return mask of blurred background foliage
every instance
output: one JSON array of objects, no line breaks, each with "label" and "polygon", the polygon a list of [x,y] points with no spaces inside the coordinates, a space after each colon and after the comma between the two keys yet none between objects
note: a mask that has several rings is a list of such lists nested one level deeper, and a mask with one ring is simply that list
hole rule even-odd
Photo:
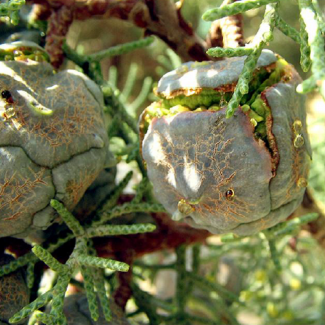
[{"label": "blurred background foliage", "polygon": [[[193,294],[189,297],[186,312],[199,317],[209,317],[212,321],[205,324],[221,324],[266,325],[271,324],[286,325],[325,325],[325,254],[308,232],[301,231],[283,237],[276,242],[282,271],[278,272],[271,258],[267,241],[260,235],[229,243],[222,243],[217,236],[209,238],[207,245],[200,247],[200,264],[198,272],[214,283],[216,287],[210,287],[203,284],[194,282]],[[152,89],[163,74],[179,65],[182,60],[160,40],[156,39],[149,48],[136,50],[127,54],[106,59],[101,62],[104,77],[112,83],[116,89],[116,94],[120,95],[131,74],[135,80],[132,92],[123,99],[129,112],[136,118],[154,97]],[[68,32],[67,44],[81,54],[90,54],[113,46],[142,38],[142,30],[129,23],[115,19],[102,20],[90,19],[85,21],[75,21]],[[151,294],[148,299],[158,307],[158,312],[164,316],[172,308],[176,293],[177,273],[175,269],[176,254],[168,252],[161,252],[145,256],[135,264],[134,273],[141,288]],[[316,198],[325,206],[325,103],[318,94],[312,93],[308,95],[308,122],[311,141],[313,148],[313,162],[311,168],[309,183]],[[222,0],[184,0],[182,14],[202,38],[206,37],[211,24],[200,19],[205,10],[221,5]],[[276,30],[274,40],[269,47],[295,66],[304,79],[309,76],[301,71],[299,62],[300,58],[299,45]],[[261,22],[264,8],[248,11],[244,16],[244,27],[245,37],[248,42],[255,34]],[[292,26],[299,30],[299,12],[296,0],[281,1],[280,14]],[[130,300],[127,309],[133,321],[138,324],[146,324],[148,320],[144,313],[136,313],[134,302]],[[193,259],[195,248],[191,247],[186,250],[187,259],[186,266],[187,270],[193,270]],[[127,158],[122,155],[118,178],[121,179],[131,167],[122,161]],[[0,26],[2,33],[2,42],[14,31],[3,23]],[[225,288],[240,298],[235,302],[233,297],[223,292],[221,288]],[[66,62],[62,68],[74,68],[73,62]],[[118,153],[118,145],[112,139],[112,148]],[[135,173],[133,184],[139,181],[140,175]],[[193,319],[191,325],[204,324]],[[169,323],[167,319],[162,324],[179,325],[174,323]],[[325,11],[325,2],[321,0],[320,4]],[[132,185],[127,189],[132,192]]]}]

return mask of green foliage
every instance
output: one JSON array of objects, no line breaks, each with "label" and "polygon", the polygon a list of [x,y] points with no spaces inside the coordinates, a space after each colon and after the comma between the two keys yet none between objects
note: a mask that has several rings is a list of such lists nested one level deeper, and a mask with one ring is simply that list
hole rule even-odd
[{"label": "green foliage", "polygon": [[279,1],[277,0],[245,0],[247,1],[242,1],[238,3],[233,3],[226,5],[222,6],[219,8],[213,9],[206,11],[202,17],[204,20],[211,21],[219,19],[224,17],[238,14],[256,8],[272,3],[276,3]]},{"label": "green foliage", "polygon": [[[299,249],[309,252],[308,256],[288,250],[289,242],[303,225],[316,219],[318,214],[308,214],[300,218],[294,218],[252,237],[240,238],[230,234],[221,237],[222,243],[207,243],[208,252],[202,252],[199,244],[189,248],[181,246],[176,249],[176,261],[163,265],[152,256],[136,262],[131,285],[136,310],[130,315],[143,322],[149,320],[149,324],[239,324],[238,315],[247,310],[260,316],[267,325],[279,320],[278,324],[304,324],[311,319],[310,314],[317,320],[308,323],[315,324],[324,317],[323,306],[317,316],[309,304],[320,306],[321,295],[324,303],[325,275],[322,263],[318,264],[316,260],[315,243],[309,238],[302,238],[299,243]],[[76,64],[101,86],[104,95],[106,115],[111,122],[108,132],[111,138],[118,138],[123,144],[115,158],[137,165],[143,179],[135,186],[135,194],[132,201],[117,205],[119,199],[134,174],[130,171],[102,202],[93,219],[79,222],[60,201],[52,200],[50,205],[58,212],[66,227],[62,236],[47,242],[42,246],[34,245],[31,251],[8,264],[0,267],[0,277],[11,273],[27,265],[27,280],[29,288],[33,288],[35,263],[40,260],[57,273],[57,280],[49,290],[39,296],[10,319],[11,323],[19,322],[34,313],[36,320],[45,324],[67,324],[63,311],[64,298],[69,283],[75,281],[74,276],[79,270],[83,277],[83,288],[87,296],[90,313],[93,320],[98,320],[100,311],[98,300],[105,318],[109,322],[112,318],[108,297],[116,284],[109,270],[120,272],[129,272],[129,265],[120,261],[98,257],[91,239],[95,237],[140,234],[154,231],[156,227],[153,223],[111,224],[126,215],[165,212],[164,208],[152,199],[150,186],[139,150],[138,129],[136,119],[137,111],[150,95],[153,81],[151,76],[145,76],[136,97],[132,96],[136,87],[137,75],[143,68],[134,63],[130,65],[123,89],[118,88],[118,71],[114,66],[109,69],[109,80],[104,80],[99,62],[105,58],[116,56],[150,45],[155,38],[149,37],[141,40],[112,47],[94,54],[83,55],[64,45],[65,56]],[[245,47],[233,48],[212,48],[207,51],[210,56],[221,57],[247,56],[243,70],[233,95],[228,105],[227,116],[231,117],[239,105],[241,98],[248,93],[253,71],[261,52],[273,39],[273,33],[276,28],[300,45],[301,65],[304,71],[311,69],[312,76],[301,84],[297,90],[304,93],[318,88],[325,98],[325,63],[324,44],[325,24],[317,0],[299,0],[300,20],[300,31],[291,26],[280,16],[278,7],[285,1],[258,0],[247,0],[226,5],[206,12],[202,18],[209,21],[259,8],[266,5],[263,21],[252,42]],[[141,285],[141,277],[154,281],[159,271],[170,269],[177,273],[174,299],[164,300],[146,292]],[[245,278],[239,285],[239,290],[234,289],[229,283],[221,284],[215,279],[224,257],[237,261],[231,265],[239,283],[244,274]],[[10,0],[0,6],[0,15],[10,17],[12,23],[18,23],[18,12],[24,1]],[[59,261],[51,254],[72,239],[76,241],[71,254],[65,263]],[[180,60],[170,49],[167,55],[159,57],[161,71],[179,65]],[[51,310],[47,312],[39,311],[51,302]],[[299,265],[302,271],[294,273],[292,265]],[[192,261],[188,263],[188,251],[192,253]],[[298,297],[292,295],[292,290],[296,292]]]},{"label": "green foliage", "polygon": [[21,7],[25,4],[25,0],[6,0],[6,2],[4,3],[0,3],[0,16],[2,16],[9,17],[10,21],[13,25],[17,25],[19,22],[19,11]]},{"label": "green foliage", "polygon": [[230,57],[247,55],[244,67],[233,95],[228,104],[227,113],[227,117],[231,117],[239,105],[241,99],[249,90],[249,82],[252,78],[252,74],[262,50],[269,42],[273,40],[273,31],[275,27],[296,42],[300,44],[301,60],[301,67],[306,73],[311,67],[313,75],[298,86],[297,91],[301,93],[307,93],[317,88],[325,99],[325,74],[325,62],[324,39],[322,34],[324,31],[324,21],[317,1],[305,0],[299,0],[300,18],[300,33],[285,22],[280,16],[278,12],[278,4],[283,3],[280,1],[263,1],[247,0],[226,5],[207,11],[202,18],[206,20],[212,20],[221,18],[230,15],[241,13],[251,9],[260,7],[266,5],[264,17],[259,30],[255,36],[253,41],[244,48],[230,49],[210,48],[207,53],[212,56],[221,57]]}]

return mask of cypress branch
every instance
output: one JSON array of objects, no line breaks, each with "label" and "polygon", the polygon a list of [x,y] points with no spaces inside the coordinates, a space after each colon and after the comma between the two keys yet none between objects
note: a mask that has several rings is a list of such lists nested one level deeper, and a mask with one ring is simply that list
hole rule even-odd
[{"label": "cypress branch", "polygon": [[308,91],[313,88],[312,83],[314,80],[314,87],[318,87],[324,99],[325,97],[325,53],[324,49],[325,45],[324,39],[321,32],[321,28],[315,11],[310,0],[298,0],[299,5],[301,20],[305,26],[305,30],[300,32],[302,32],[302,38],[306,38],[306,33],[307,35],[308,45],[310,49],[311,69],[313,74],[312,78],[308,79],[298,86],[297,91],[303,93]]},{"label": "cypress branch", "polygon": [[152,224],[135,224],[133,225],[105,225],[87,229],[86,231],[86,235],[88,238],[95,237],[109,236],[120,235],[126,235],[142,233],[151,232],[155,230],[156,226]]},{"label": "cypress branch", "polygon": [[15,260],[11,261],[11,262],[0,267],[0,277],[4,275],[9,274],[26,265],[29,263],[34,263],[39,259],[31,252],[28,253],[20,257]]},{"label": "cypress branch", "polygon": [[103,272],[103,270],[98,269],[94,269],[92,275],[93,273],[93,278],[98,297],[101,304],[102,309],[105,319],[109,322],[112,318],[112,316],[109,304],[109,299],[108,299],[106,290],[105,285],[105,278]]},{"label": "cypress branch", "polygon": [[143,177],[141,181],[136,187],[136,194],[133,200],[132,199],[132,203],[140,203],[144,195],[144,194],[148,188],[150,184],[149,185],[149,181],[147,177]]},{"label": "cypress branch", "polygon": [[216,20],[224,17],[229,16],[235,15],[249,10],[258,8],[264,5],[266,5],[272,3],[276,3],[279,1],[277,0],[245,0],[247,1],[236,2],[226,5],[222,6],[218,8],[209,10],[204,13],[202,17],[203,20],[210,21]]},{"label": "cypress branch", "polygon": [[282,269],[278,252],[276,248],[275,240],[273,239],[268,239],[268,243],[271,256],[271,258],[277,271],[280,272],[282,271]]},{"label": "cypress branch", "polygon": [[108,211],[103,211],[99,214],[100,220],[99,220],[92,224],[93,225],[98,225],[103,224],[112,219],[120,216],[126,214],[138,212],[165,212],[165,211],[164,207],[160,204],[154,203],[137,203],[133,204],[132,202],[130,203],[126,203],[120,206],[117,206],[112,209]]},{"label": "cypress branch", "polygon": [[54,294],[52,302],[50,315],[54,316],[56,320],[56,324],[61,325],[67,325],[67,321],[65,316],[63,312],[64,299],[65,295],[70,279],[70,275],[65,274],[67,275],[60,276],[54,288]]},{"label": "cypress branch", "polygon": [[186,272],[186,246],[183,245],[176,248],[176,255],[177,259],[176,262],[175,267],[177,274],[177,278],[176,295],[175,297],[178,309],[178,314],[180,315],[184,315],[185,313],[186,301],[187,301],[188,293],[187,288],[188,290],[188,278]]},{"label": "cypress branch", "polygon": [[34,271],[35,263],[29,263],[27,264],[26,275],[26,280],[28,288],[30,288],[30,290],[33,286],[35,278],[34,275]]},{"label": "cypress branch", "polygon": [[108,268],[115,271],[126,272],[129,270],[129,265],[125,263],[110,259],[108,259],[81,254],[77,256],[77,261],[81,264],[86,266],[104,268]]},{"label": "cypress branch", "polygon": [[84,230],[83,228],[77,219],[73,216],[63,204],[56,200],[52,199],[51,202],[51,206],[56,210],[67,225],[74,234],[76,237],[84,234]]},{"label": "cypress branch", "polygon": [[96,321],[98,320],[99,316],[98,306],[96,294],[94,290],[93,269],[87,266],[81,265],[80,268],[82,275],[84,279],[84,287],[85,287],[88,304],[89,309],[91,316],[92,319]]},{"label": "cypress branch", "polygon": [[47,325],[56,325],[55,318],[54,316],[41,312],[38,312],[35,316],[36,320],[37,320]]},{"label": "cypress branch", "polygon": [[152,36],[143,39],[111,47],[102,51],[88,55],[83,55],[79,54],[74,50],[69,47],[65,42],[63,48],[64,52],[68,59],[72,61],[78,65],[82,67],[86,62],[91,63],[100,61],[106,58],[120,55],[128,53],[134,50],[139,49],[145,47],[149,45],[156,39]]},{"label": "cypress branch", "polygon": [[213,291],[215,292],[222,297],[233,302],[238,302],[236,303],[242,304],[243,303],[239,300],[238,296],[226,289],[218,283],[212,282],[200,276],[195,274],[192,272],[187,272],[187,276],[199,287],[200,287],[204,290]]},{"label": "cypress branch", "polygon": [[33,253],[47,265],[54,271],[60,274],[64,274],[68,272],[69,272],[69,268],[65,265],[62,264],[58,261],[45,249],[40,246],[36,245],[32,248]]},{"label": "cypress branch", "polygon": [[124,85],[124,87],[119,97],[120,100],[125,103],[131,94],[132,91],[136,80],[138,70],[138,66],[136,63],[132,63],[130,66],[126,81]]},{"label": "cypress branch", "polygon": [[207,54],[214,57],[231,57],[246,56],[252,54],[252,53],[254,50],[253,48],[246,46],[248,47],[229,48],[225,48],[217,47],[211,48],[207,50]]},{"label": "cypress branch", "polygon": [[136,113],[136,112],[140,106],[144,103],[147,98],[149,93],[151,92],[151,88],[152,84],[153,81],[151,77],[146,77],[143,82],[141,90],[137,97],[129,106],[129,110]]},{"label": "cypress branch", "polygon": [[261,53],[263,48],[273,37],[273,31],[275,24],[276,20],[276,16],[277,4],[271,4],[266,6],[264,18],[256,35],[255,36],[251,46],[252,46],[253,50],[251,54],[246,58],[242,72],[239,78],[233,95],[228,104],[226,114],[227,118],[232,117],[239,105],[243,95],[248,93],[249,89],[249,82],[251,81],[253,74],[255,68],[259,57]]},{"label": "cypress branch", "polygon": [[9,321],[11,323],[15,323],[19,322],[30,315],[30,314],[44,306],[49,302],[51,301],[54,295],[54,288],[53,288],[36,299],[31,303],[26,306],[17,313],[10,318]]},{"label": "cypress branch", "polygon": [[289,37],[293,40],[299,44],[302,42],[300,34],[297,30],[289,25],[277,14],[276,17],[276,27],[285,35]]},{"label": "cypress branch", "polygon": [[300,24],[300,40],[301,38],[300,47],[300,55],[301,53],[300,63],[303,71],[306,72],[310,69],[311,65],[311,61],[310,54],[311,52],[310,47],[308,43],[308,35],[306,30],[306,26],[304,21],[301,16],[300,20],[299,18]]},{"label": "cypress branch", "polygon": [[97,61],[101,61],[101,60],[109,57],[118,56],[127,53],[131,52],[131,51],[145,47],[151,44],[156,39],[152,36],[143,39],[123,44],[115,46],[93,54],[85,56],[85,61],[90,62]]}]

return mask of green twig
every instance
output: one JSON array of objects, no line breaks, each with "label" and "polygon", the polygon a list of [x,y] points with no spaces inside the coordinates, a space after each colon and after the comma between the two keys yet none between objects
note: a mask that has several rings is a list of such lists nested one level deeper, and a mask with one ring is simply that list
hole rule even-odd
[{"label": "green twig", "polygon": [[166,211],[164,207],[160,204],[152,203],[137,203],[133,204],[132,202],[130,203],[126,203],[120,206],[116,206],[116,207],[108,211],[104,211],[99,214],[100,218],[100,220],[96,221],[93,225],[103,224],[112,219],[120,216],[124,214],[126,214],[138,212],[153,212],[157,213],[160,212],[164,212]]},{"label": "green twig", "polygon": [[152,36],[146,38],[132,42],[127,43],[115,46],[93,54],[85,56],[85,61],[89,62],[100,61],[103,59],[110,57],[122,55],[132,51],[138,49],[145,47],[149,45],[153,42],[155,38]]},{"label": "green twig", "polygon": [[109,322],[110,321],[112,317],[108,299],[105,286],[105,280],[103,272],[103,270],[99,269],[93,269],[93,276],[95,287],[97,291],[98,297],[100,301],[105,319]]},{"label": "green twig", "polygon": [[59,278],[54,288],[54,293],[52,302],[50,315],[54,316],[55,320],[56,320],[56,324],[61,325],[68,325],[67,322],[66,318],[63,312],[64,298],[70,279],[70,275],[67,274],[60,277]]},{"label": "green twig", "polygon": [[251,54],[246,58],[242,72],[240,76],[232,97],[228,104],[226,114],[227,118],[232,117],[239,105],[243,95],[248,93],[249,89],[249,82],[251,81],[253,74],[255,68],[259,57],[262,51],[263,47],[265,47],[268,42],[272,40],[273,36],[273,30],[275,25],[277,5],[275,4],[270,4],[266,6],[264,18],[256,35],[255,36],[251,46],[253,50]]},{"label": "green twig", "polygon": [[52,207],[56,210],[67,225],[74,234],[76,237],[84,234],[84,230],[80,223],[79,222],[66,208],[63,204],[56,200],[52,199],[50,203]]},{"label": "green twig", "polygon": [[126,235],[142,233],[151,232],[155,230],[156,226],[152,224],[135,224],[133,225],[108,225],[98,226],[94,228],[90,228],[86,230],[86,235],[88,238],[95,237],[109,236],[122,235]]},{"label": "green twig", "polygon": [[129,270],[129,265],[125,263],[110,259],[108,259],[97,257],[87,255],[79,254],[77,257],[77,259],[80,264],[92,267],[107,268],[108,268],[115,271],[126,272]]},{"label": "green twig", "polygon": [[222,6],[218,8],[209,10],[205,12],[202,16],[203,20],[209,21],[213,21],[224,17],[229,16],[235,15],[253,9],[261,7],[261,6],[269,4],[278,2],[278,0],[247,0],[245,1],[240,2],[236,2],[226,5]]},{"label": "green twig", "polygon": [[180,316],[185,314],[186,300],[187,302],[188,294],[188,290],[187,292],[188,286],[187,287],[188,281],[188,279],[186,273],[186,247],[187,246],[183,245],[176,248],[176,256],[177,258],[175,268],[177,273],[177,277],[176,294],[175,299],[177,304],[178,310],[178,315]]},{"label": "green twig", "polygon": [[116,204],[119,198],[126,186],[127,186],[133,175],[133,171],[129,171],[126,175],[114,189],[107,200],[104,202],[99,211],[99,214],[104,211],[107,211],[113,208]]},{"label": "green twig", "polygon": [[146,77],[143,82],[141,90],[139,94],[135,100],[129,105],[129,111],[133,112],[137,112],[138,108],[144,103],[147,98],[149,93],[151,92],[152,82],[152,78],[150,77]]},{"label": "green twig", "polygon": [[300,55],[301,53],[300,62],[303,71],[306,72],[310,69],[311,65],[311,61],[310,54],[311,52],[310,47],[308,43],[308,35],[306,30],[306,26],[304,21],[301,16],[300,19],[300,36],[301,34],[300,40],[301,38],[300,47]]},{"label": "green twig", "polygon": [[40,246],[36,245],[32,248],[33,253],[41,260],[47,265],[54,271],[60,274],[64,274],[68,272],[69,272],[69,268],[65,265],[62,264],[58,261],[45,249]]},{"label": "green twig", "polygon": [[53,299],[54,293],[54,288],[53,288],[36,299],[31,303],[26,306],[8,320],[11,323],[15,323],[19,322],[35,311],[39,309],[44,306]]},{"label": "green twig", "polygon": [[252,53],[254,50],[253,48],[249,47],[228,48],[227,48],[216,47],[208,50],[207,49],[207,54],[214,57],[231,57],[246,56],[252,54]]},{"label": "green twig", "polygon": [[138,65],[135,63],[131,63],[127,76],[126,83],[125,81],[124,87],[119,97],[121,101],[122,101],[125,103],[131,94],[132,91],[136,80],[138,69]]},{"label": "green twig", "polygon": [[66,44],[63,45],[63,49],[66,55],[66,57],[78,65],[82,67],[86,63],[98,62],[106,58],[121,55],[133,51],[133,50],[145,47],[149,45],[156,39],[152,36],[146,38],[132,42],[127,43],[115,46],[104,50],[99,52],[88,55],[82,55],[77,53],[76,51],[72,49]]},{"label": "green twig", "polygon": [[28,288],[32,289],[31,288],[33,287],[35,279],[34,273],[35,263],[28,263],[26,273],[26,280]]},{"label": "green twig", "polygon": [[311,0],[298,0],[299,5],[301,20],[305,26],[305,32],[308,36],[308,45],[310,48],[311,69],[313,74],[312,78],[308,79],[298,86],[297,89],[298,92],[303,93],[310,91],[314,88],[318,87],[324,99],[325,99],[325,53],[324,49],[325,45],[318,19],[315,11],[312,5]]},{"label": "green twig", "polygon": [[134,299],[139,308],[145,312],[150,321],[150,325],[158,325],[161,323],[161,319],[159,316],[156,312],[156,308],[152,304],[151,299],[151,295],[146,292],[142,291],[134,282],[131,286],[132,290]]},{"label": "green twig", "polygon": [[141,181],[136,187],[136,194],[133,200],[132,199],[132,203],[140,203],[146,191],[150,184],[149,185],[149,181],[147,177],[143,177]]},{"label": "green twig", "polygon": [[277,14],[276,17],[276,27],[285,35],[289,37],[293,40],[299,44],[301,44],[301,37],[299,33],[296,29],[289,25]]},{"label": "green twig", "polygon": [[7,3],[0,3],[0,16],[8,16],[10,19],[10,21],[13,25],[17,25],[19,22],[19,11],[24,4],[25,6],[25,0],[9,0],[5,2]]},{"label": "green twig", "polygon": [[236,302],[240,304],[242,304],[237,295],[229,291],[222,286],[217,283],[212,282],[198,275],[191,272],[187,272],[187,276],[199,287],[203,288],[204,290],[213,291],[220,295],[221,297],[230,301]]},{"label": "green twig", "polygon": [[91,268],[87,266],[81,265],[80,267],[81,273],[84,279],[84,287],[85,287],[88,304],[88,306],[91,316],[92,319],[96,321],[98,320],[99,316],[98,306],[96,294],[94,290],[94,289],[93,268]]}]

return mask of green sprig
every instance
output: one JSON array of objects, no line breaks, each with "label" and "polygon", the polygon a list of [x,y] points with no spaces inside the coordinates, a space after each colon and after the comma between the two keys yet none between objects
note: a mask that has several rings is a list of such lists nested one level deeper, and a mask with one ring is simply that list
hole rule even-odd
[{"label": "green sprig", "polygon": [[262,50],[268,42],[272,40],[273,36],[273,31],[275,24],[276,20],[276,16],[277,4],[270,4],[266,6],[264,18],[256,35],[255,36],[251,46],[253,50],[251,54],[245,59],[244,66],[241,74],[239,78],[233,95],[228,104],[226,115],[227,119],[232,116],[239,105],[243,95],[247,94],[249,90],[249,83],[252,79],[253,73]]},{"label": "green sprig", "polygon": [[150,325],[158,325],[161,323],[161,319],[159,315],[158,315],[156,311],[156,307],[152,304],[152,296],[148,293],[144,291],[143,291],[134,283],[132,283],[131,286],[133,294],[134,300],[135,298],[136,303],[141,310],[145,311],[146,314],[150,321]]},{"label": "green sprig", "polygon": [[310,48],[311,70],[312,70],[313,76],[305,81],[297,87],[297,91],[301,93],[305,93],[317,87],[325,100],[325,53],[324,49],[325,45],[318,19],[315,11],[310,0],[299,0],[298,3],[299,3],[300,13],[301,19],[305,26],[305,29],[308,36],[308,45]]},{"label": "green sprig", "polygon": [[310,47],[308,43],[308,35],[306,30],[306,26],[304,21],[301,17],[300,20],[300,36],[301,34],[300,51],[301,56],[300,59],[300,64],[302,68],[303,71],[306,72],[310,69],[311,65],[311,60],[310,55],[311,51]]},{"label": "green sprig", "polygon": [[14,25],[17,25],[19,22],[19,11],[22,6],[25,5],[25,0],[10,0],[5,3],[1,3],[0,6],[0,16],[7,16],[10,18],[10,22]]},{"label": "green sprig", "polygon": [[37,320],[47,325],[55,325],[55,317],[51,315],[41,312],[37,312],[35,316],[36,320]]},{"label": "green sprig", "polygon": [[187,302],[188,294],[187,290],[188,288],[188,280],[186,272],[186,247],[187,246],[183,245],[176,248],[176,258],[177,256],[175,267],[177,274],[176,297],[175,297],[177,304],[178,310],[178,314],[181,315],[185,314],[186,300]]},{"label": "green sprig", "polygon": [[136,187],[136,194],[133,200],[132,199],[132,203],[140,203],[145,193],[150,185],[149,181],[147,177],[143,177],[141,181]]},{"label": "green sprig", "polygon": [[321,9],[317,0],[312,0],[312,4],[315,11],[317,15],[317,19],[319,24],[319,26],[323,34],[325,34],[325,18],[323,13]]},{"label": "green sprig", "polygon": [[212,282],[198,275],[191,272],[187,272],[187,276],[199,287],[203,288],[204,290],[213,291],[225,299],[229,300],[230,301],[236,302],[240,304],[244,304],[239,300],[239,297],[219,284],[214,282]]},{"label": "green sprig", "polygon": [[77,259],[79,263],[80,264],[92,267],[107,268],[108,268],[115,271],[126,272],[129,270],[129,265],[125,263],[110,259],[108,259],[81,254],[77,256]]},{"label": "green sprig", "polygon": [[33,253],[47,265],[54,271],[59,273],[62,274],[69,272],[69,268],[65,265],[62,264],[58,261],[45,249],[40,246],[36,245],[32,248]]},{"label": "green sprig", "polygon": [[[26,265],[29,263],[35,263],[39,260],[37,256],[32,252],[30,252],[14,260],[7,264],[0,267],[0,277],[4,275],[9,274]],[[74,238],[73,234],[69,234],[66,237],[62,238],[58,238],[56,242],[52,243],[46,248],[49,253],[50,251],[50,253],[54,251],[65,243]]]},{"label": "green sprig", "polygon": [[98,320],[99,316],[98,306],[96,294],[94,288],[93,272],[93,268],[91,268],[87,266],[81,265],[80,269],[82,275],[84,279],[84,285],[86,293],[87,300],[88,302],[88,306],[91,316],[92,319],[96,321]]},{"label": "green sprig", "polygon": [[241,240],[241,239],[242,238],[237,235],[233,233],[230,233],[222,235],[220,239],[221,239],[221,242],[226,243],[237,242]]},{"label": "green sprig", "polygon": [[222,6],[218,8],[209,10],[204,13],[202,17],[203,20],[210,21],[216,20],[224,17],[229,16],[235,15],[253,9],[272,3],[276,3],[279,1],[277,0],[247,0],[245,1],[237,2]]},{"label": "green sprig", "polygon": [[88,55],[82,55],[78,53],[74,50],[69,47],[66,43],[63,45],[63,49],[68,59],[74,62],[78,65],[82,67],[86,63],[98,62],[106,58],[120,55],[128,53],[136,49],[140,49],[149,45],[156,39],[152,36],[146,38],[131,42],[115,46],[104,50],[99,52]]},{"label": "green sprig", "polygon": [[29,263],[27,264],[26,275],[26,280],[28,288],[32,289],[31,288],[33,287],[35,278],[34,273],[35,263]]},{"label": "green sprig", "polygon": [[34,263],[39,259],[31,252],[20,257],[15,260],[11,261],[11,262],[0,267],[0,277],[11,273],[24,266],[28,264],[29,263]]},{"label": "green sprig", "polygon": [[301,44],[301,37],[299,33],[296,29],[289,25],[277,14],[276,17],[276,27],[285,35],[289,37],[293,40],[299,44]]},{"label": "green sprig", "polygon": [[315,220],[319,217],[319,213],[310,213],[300,217],[299,217],[289,220],[285,222],[283,227],[280,229],[274,232],[274,236],[281,236],[290,234],[297,229],[303,225],[311,222]]},{"label": "green sprig", "polygon": [[138,65],[135,63],[131,63],[127,76],[127,78],[122,91],[119,97],[120,100],[125,103],[131,94],[136,81],[137,74],[138,70]]},{"label": "green sprig", "polygon": [[147,98],[149,93],[151,92],[152,84],[153,81],[151,77],[146,77],[143,82],[141,90],[137,97],[129,106],[129,111],[132,112],[137,113],[137,111],[145,101]]},{"label": "green sprig", "polygon": [[99,214],[100,218],[100,220],[96,222],[95,221],[95,225],[99,224],[103,224],[112,219],[120,216],[124,214],[126,214],[138,212],[152,212],[156,213],[160,212],[164,212],[166,211],[163,205],[154,203],[134,203],[130,202],[132,203],[126,203],[120,206],[116,206],[116,207],[108,211],[104,211]]},{"label": "green sprig", "polygon": [[268,239],[268,243],[270,252],[271,258],[277,271],[280,272],[282,271],[282,269],[280,261],[280,257],[276,247],[276,243],[275,239]]},{"label": "green sprig", "polygon": [[31,303],[26,306],[8,320],[11,323],[15,323],[19,322],[35,311],[39,309],[44,306],[52,300],[54,295],[54,288],[53,288],[36,299]]},{"label": "green sprig", "polygon": [[231,57],[246,56],[251,54],[254,50],[253,48],[249,47],[228,48],[227,48],[215,47],[207,50],[207,54],[214,57]]},{"label": "green sprig", "polygon": [[151,232],[155,230],[156,226],[152,224],[135,224],[133,225],[107,225],[99,226],[95,228],[90,228],[86,230],[86,235],[88,238],[95,237],[109,236],[122,235],[127,235],[134,234]]},{"label": "green sprig", "polygon": [[52,207],[56,210],[67,225],[74,234],[76,237],[84,234],[84,230],[80,223],[79,222],[68,210],[63,204],[56,200],[52,199],[50,203]]},{"label": "green sprig", "polygon": [[56,320],[56,324],[61,325],[67,325],[67,321],[65,316],[63,312],[64,298],[70,279],[70,275],[67,274],[60,277],[59,278],[54,288],[54,293],[55,293],[52,300],[51,309],[50,315],[54,316],[55,320]]},{"label": "green sprig", "polygon": [[100,209],[100,214],[102,211],[106,211],[112,209],[116,204],[121,194],[130,181],[133,175],[133,171],[129,171],[116,187],[114,189],[107,200],[104,203]]},{"label": "green sprig", "polygon": [[132,42],[127,43],[115,46],[105,50],[89,55],[85,56],[85,61],[90,62],[96,61],[100,61],[103,59],[110,57],[117,56],[128,53],[137,49],[139,49],[147,46],[151,44],[152,44],[155,39],[155,37],[151,36],[143,39]]},{"label": "green sprig", "polygon": [[104,316],[107,321],[110,321],[112,318],[112,316],[110,308],[106,290],[105,287],[105,280],[103,270],[99,269],[93,269],[93,273],[92,271],[94,283],[97,293],[102,309]]}]

